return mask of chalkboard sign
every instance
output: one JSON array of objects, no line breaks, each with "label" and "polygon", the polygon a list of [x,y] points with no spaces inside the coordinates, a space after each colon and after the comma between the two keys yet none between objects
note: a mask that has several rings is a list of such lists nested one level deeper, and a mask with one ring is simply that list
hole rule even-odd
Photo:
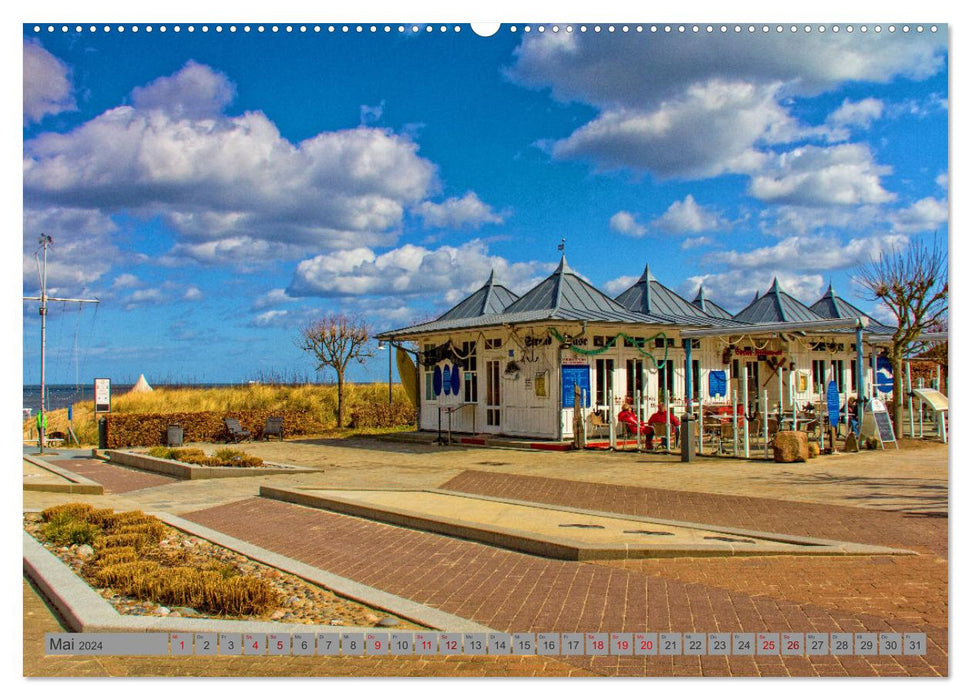
[{"label": "chalkboard sign", "polygon": [[574,393],[574,387],[578,386],[585,397],[584,408],[590,408],[590,369],[589,365],[565,365],[561,367],[562,383],[562,408],[574,408],[575,404]]},{"label": "chalkboard sign", "polygon": [[871,437],[876,437],[884,447],[886,442],[892,442],[899,450],[889,414],[884,403],[878,399],[872,399],[867,404],[861,434]]}]

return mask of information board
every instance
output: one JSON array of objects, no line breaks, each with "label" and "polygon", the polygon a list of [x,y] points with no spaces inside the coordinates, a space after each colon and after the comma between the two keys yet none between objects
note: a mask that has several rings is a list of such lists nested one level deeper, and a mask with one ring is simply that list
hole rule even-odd
[{"label": "information board", "polygon": [[94,384],[95,413],[106,413],[110,412],[111,393],[110,390],[110,379],[106,378],[95,378]]},{"label": "information board", "polygon": [[591,399],[590,394],[590,369],[589,365],[565,365],[561,367],[562,383],[562,408],[575,408],[574,391],[574,386],[578,387],[581,391],[581,395],[585,397],[584,408],[589,408]]}]

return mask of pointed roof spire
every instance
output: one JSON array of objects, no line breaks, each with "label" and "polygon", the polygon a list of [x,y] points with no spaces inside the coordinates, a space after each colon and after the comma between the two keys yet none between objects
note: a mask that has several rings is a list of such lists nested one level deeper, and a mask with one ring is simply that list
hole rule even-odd
[{"label": "pointed roof spire", "polygon": [[698,291],[694,300],[694,302],[700,303],[703,307],[707,299],[704,288],[703,283],[698,286],[699,287]]},{"label": "pointed roof spire", "polygon": [[777,294],[782,291],[777,277],[774,277],[772,284],[767,293],[773,294]]},{"label": "pointed roof spire", "polygon": [[756,289],[755,294],[752,301],[757,301],[761,296],[760,290]]}]

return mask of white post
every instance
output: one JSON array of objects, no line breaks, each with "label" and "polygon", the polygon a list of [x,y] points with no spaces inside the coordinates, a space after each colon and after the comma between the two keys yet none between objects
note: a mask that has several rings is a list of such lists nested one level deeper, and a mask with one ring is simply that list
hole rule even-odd
[{"label": "white post", "polygon": [[817,423],[819,434],[819,445],[820,453],[822,453],[824,442],[823,443],[824,409],[825,404],[823,400],[824,392],[823,385],[820,385],[818,395]]},{"label": "white post", "polygon": [[742,437],[743,455],[746,459],[750,457],[749,446],[749,440],[748,419],[747,415],[748,411],[748,375],[747,366],[743,365],[741,374],[742,386],[741,390],[743,405],[743,433]]},{"label": "white post", "polygon": [[665,388],[665,399],[664,403],[665,415],[665,419],[666,441],[665,446],[667,452],[671,452],[671,435],[670,412],[670,395]]},{"label": "white post", "polygon": [[781,365],[777,370],[778,376],[778,416],[780,423],[784,413],[784,404],[783,381],[783,375],[782,377],[783,369]]},{"label": "white post", "polygon": [[763,430],[765,459],[768,460],[769,456],[769,447],[768,424],[768,405],[767,390],[763,390],[763,398],[765,409],[763,412]]},{"label": "white post", "polygon": [[[923,439],[924,435],[924,404],[922,400],[919,404],[919,438]],[[923,378],[919,378],[918,384],[919,388],[923,388]]]},{"label": "white post", "polygon": [[[699,414],[697,423],[698,429],[698,453],[699,455],[703,453],[703,435],[704,431],[703,416],[703,404],[702,393],[699,386],[698,411],[699,409]],[[700,382],[700,376],[699,378],[699,384]]]},{"label": "white post", "polygon": [[911,364],[908,360],[906,364],[906,386],[908,397],[909,430],[909,435],[912,440],[915,436],[914,421],[913,410],[914,412],[914,404],[912,394],[912,385]]},{"label": "white post", "polygon": [[844,408],[845,406],[845,419],[846,433],[848,437],[850,425],[850,417],[849,400],[850,396],[849,389],[844,390],[843,403]]},{"label": "white post", "polygon": [[583,436],[583,445],[586,446],[588,437],[587,432],[587,420],[588,416],[585,411],[586,399],[586,391],[584,388],[581,392],[581,406],[574,406],[574,410],[580,412]]},{"label": "white post", "polygon": [[613,401],[612,387],[608,387],[606,393],[608,405],[607,411],[609,424],[609,445],[611,450],[616,450],[616,425]]},{"label": "white post", "polygon": [[733,389],[732,392],[732,428],[733,436],[732,451],[733,457],[737,457],[738,434],[737,411],[737,391]]},{"label": "white post", "polygon": [[635,402],[635,413],[637,426],[637,430],[635,434],[635,441],[636,449],[639,453],[641,450],[641,425],[642,421],[641,416],[641,396],[639,391],[635,389],[633,399]]}]

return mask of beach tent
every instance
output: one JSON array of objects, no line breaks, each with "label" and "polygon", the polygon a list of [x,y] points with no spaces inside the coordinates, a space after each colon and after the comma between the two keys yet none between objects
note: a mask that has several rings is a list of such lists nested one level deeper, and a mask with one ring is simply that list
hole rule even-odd
[{"label": "beach tent", "polygon": [[150,392],[154,390],[149,384],[145,378],[143,373],[141,374],[138,380],[129,393],[135,393]]}]

